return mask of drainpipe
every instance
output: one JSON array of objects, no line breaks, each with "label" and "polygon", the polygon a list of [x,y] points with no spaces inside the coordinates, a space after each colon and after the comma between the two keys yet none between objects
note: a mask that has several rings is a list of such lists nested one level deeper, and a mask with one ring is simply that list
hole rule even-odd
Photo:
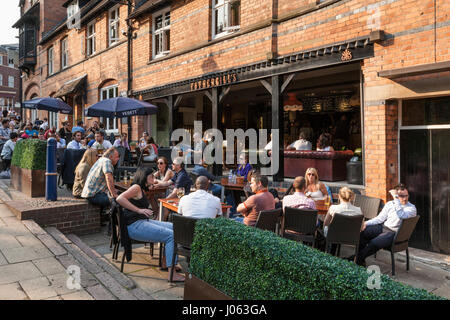
[{"label": "drainpipe", "polygon": [[[131,20],[127,20],[127,27],[128,25],[127,34],[127,96],[131,96],[132,86],[132,65],[131,67],[132,61],[132,39],[133,37],[132,32],[133,30]],[[127,117],[128,129],[128,140],[131,141],[132,137],[132,130],[131,123],[132,125],[131,117]],[[132,5],[131,0],[127,0],[128,6],[128,17],[129,17],[132,11]]]}]

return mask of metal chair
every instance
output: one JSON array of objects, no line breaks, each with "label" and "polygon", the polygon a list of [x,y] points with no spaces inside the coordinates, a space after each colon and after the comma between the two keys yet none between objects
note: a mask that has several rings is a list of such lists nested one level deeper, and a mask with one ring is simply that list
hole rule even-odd
[{"label": "metal chair", "polygon": [[191,246],[194,238],[195,230],[195,225],[198,219],[190,217],[185,217],[177,214],[173,214],[172,217],[173,226],[174,246],[174,251],[172,259],[172,267],[170,275],[170,282],[172,282],[175,263],[175,259],[177,254],[185,256],[189,265],[191,250]]},{"label": "metal chair", "polygon": [[126,166],[123,165],[125,156],[126,149],[122,146],[120,146],[116,147],[116,148],[119,154],[119,160],[115,169],[115,175],[114,173],[115,179],[119,181],[121,178],[121,174],[126,171],[129,172],[134,172],[138,169],[136,168],[138,167]]},{"label": "metal chair", "polygon": [[282,229],[282,237],[296,241],[301,241],[304,243],[311,243],[314,248],[315,246],[315,239],[317,220],[317,210],[304,209],[300,209],[288,207],[285,207],[284,215],[284,219]]},{"label": "metal chair", "polygon": [[270,210],[266,210],[260,211],[255,227],[264,230],[268,230],[276,233],[277,229],[278,224],[279,226],[280,219],[282,215],[282,209],[280,208],[278,209]]},{"label": "metal chair", "polygon": [[381,203],[381,199],[367,196],[358,194],[355,194],[354,204],[355,206],[360,207],[365,219],[370,219],[374,218],[378,215]]},{"label": "metal chair", "polygon": [[362,215],[348,215],[341,213],[336,213],[333,218],[328,228],[328,232],[326,238],[326,248],[329,253],[330,245],[334,244],[338,245],[337,256],[339,256],[340,252],[340,247],[342,244],[355,246],[355,260],[358,253],[360,236],[361,227],[363,222],[364,216]]},{"label": "metal chair", "polygon": [[400,252],[406,250],[406,270],[409,271],[409,253],[408,248],[409,240],[411,236],[420,217],[419,215],[411,218],[403,219],[399,228],[394,237],[392,244],[389,247],[383,248],[391,252],[392,274],[395,277],[395,264],[394,253]]},{"label": "metal chair", "polygon": [[[124,248],[124,251],[121,262],[121,272],[123,272],[125,257],[127,257],[127,262],[132,261],[132,244],[143,244],[150,243],[150,256],[153,257],[154,251],[154,242],[145,242],[139,241],[129,238],[127,230],[127,226],[124,224],[124,220],[123,209],[120,205],[116,204],[116,210],[115,211],[116,217],[110,217],[112,225],[112,238],[111,243],[115,242],[113,252],[112,259],[117,260],[118,256],[119,246],[120,242]],[[163,243],[160,243],[159,266],[160,268],[162,265],[162,258],[164,250]],[[114,232],[117,234],[114,236]]]}]

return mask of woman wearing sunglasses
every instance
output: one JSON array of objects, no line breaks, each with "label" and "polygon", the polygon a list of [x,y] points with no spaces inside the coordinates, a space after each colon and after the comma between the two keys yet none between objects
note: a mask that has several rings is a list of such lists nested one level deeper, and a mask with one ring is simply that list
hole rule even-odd
[{"label": "woman wearing sunglasses", "polygon": [[157,170],[154,174],[155,179],[159,182],[164,182],[168,181],[173,178],[174,174],[174,172],[169,168],[168,161],[166,157],[160,156],[162,157],[158,157],[157,162]]}]

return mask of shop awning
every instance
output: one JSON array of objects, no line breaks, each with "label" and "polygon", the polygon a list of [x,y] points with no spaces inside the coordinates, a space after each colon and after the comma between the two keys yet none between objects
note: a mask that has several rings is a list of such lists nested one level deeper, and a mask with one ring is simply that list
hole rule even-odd
[{"label": "shop awning", "polygon": [[387,78],[391,79],[395,79],[397,78],[415,76],[428,74],[449,71],[450,69],[450,61],[446,61],[444,62],[434,63],[402,68],[394,69],[390,70],[386,70],[378,72],[378,76]]},{"label": "shop awning", "polygon": [[142,14],[158,8],[164,5],[169,5],[172,1],[170,0],[148,0],[140,6],[132,13],[130,14],[129,19],[131,19],[136,18]]},{"label": "shop awning", "polygon": [[83,77],[73,80],[64,84],[53,96],[53,97],[58,98],[74,93],[83,91],[85,87],[87,75],[84,75]]}]

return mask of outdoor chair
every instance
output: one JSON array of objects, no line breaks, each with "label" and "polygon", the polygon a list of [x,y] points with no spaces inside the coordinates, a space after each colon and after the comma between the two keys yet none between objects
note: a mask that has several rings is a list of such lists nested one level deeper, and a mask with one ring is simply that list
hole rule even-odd
[{"label": "outdoor chair", "polygon": [[317,240],[315,236],[317,227],[317,210],[304,209],[300,209],[288,207],[285,207],[284,218],[282,229],[281,233],[283,237],[291,240],[297,241],[301,241],[304,243],[311,243],[314,248]]},{"label": "outdoor chair", "polygon": [[363,214],[366,220],[374,218],[378,215],[381,203],[381,199],[367,196],[358,194],[355,194],[354,204],[356,207],[360,207]]},{"label": "outdoor chair", "polygon": [[282,217],[282,209],[280,208],[281,209],[267,210],[260,211],[255,227],[264,230],[268,230],[276,233],[277,229],[278,224],[279,226],[281,215]]},{"label": "outdoor chair", "polygon": [[171,154],[172,150],[171,148],[159,147],[158,148],[158,155],[159,157],[163,156],[168,160],[168,164],[171,165],[172,163],[172,159]]},{"label": "outdoor chair", "polygon": [[182,255],[186,257],[189,266],[191,251],[191,247],[194,237],[195,229],[195,225],[198,219],[190,217],[185,217],[177,214],[173,214],[172,217],[173,226],[174,246],[174,253],[172,259],[172,267],[170,277],[170,282],[172,282],[174,269],[175,265],[175,259],[177,255]]},{"label": "outdoor chair", "polygon": [[124,164],[125,153],[126,151],[125,147],[121,146],[116,147],[116,148],[119,154],[119,160],[115,169],[115,178],[118,182],[121,178],[121,174],[126,171],[129,172],[135,172],[137,169],[137,167],[126,166],[122,165]]},{"label": "outdoor chair", "polygon": [[328,228],[326,239],[326,249],[330,254],[331,250],[330,245],[335,244],[337,245],[337,255],[339,258],[340,252],[340,248],[342,244],[355,246],[355,260],[358,253],[360,236],[361,227],[363,222],[364,216],[362,215],[348,215],[340,213],[336,213],[333,218]]},{"label": "outdoor chair", "polygon": [[[145,242],[139,241],[129,238],[128,233],[127,226],[122,222],[124,221],[123,208],[119,204],[115,203],[116,209],[112,214],[116,214],[116,217],[111,216],[112,239],[116,238],[112,257],[116,261],[118,258],[119,244],[122,244],[124,251],[121,262],[121,272],[123,273],[125,257],[129,263],[132,259],[132,244],[143,244],[150,243],[150,256],[153,257],[154,251],[154,242]],[[163,266],[162,265],[162,258],[164,249],[163,243],[160,243],[159,263],[159,267]],[[114,237],[114,232],[117,234]]]},{"label": "outdoor chair", "polygon": [[[409,254],[408,247],[410,238],[413,232],[420,217],[418,214],[414,217],[401,220],[401,224],[393,239],[392,244],[388,247],[382,248],[391,252],[392,275],[395,276],[395,264],[394,253],[400,252],[406,250],[406,270],[409,271]],[[376,253],[375,256],[376,259]]]}]

